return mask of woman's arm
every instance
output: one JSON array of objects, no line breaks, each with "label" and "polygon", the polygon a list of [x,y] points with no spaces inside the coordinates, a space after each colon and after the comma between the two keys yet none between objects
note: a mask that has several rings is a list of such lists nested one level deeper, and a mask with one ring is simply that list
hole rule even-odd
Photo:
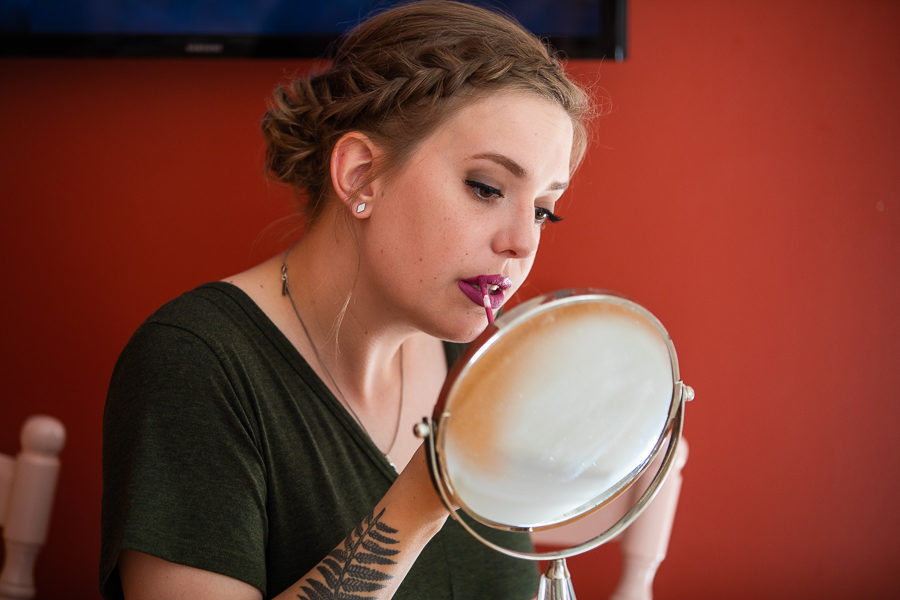
[{"label": "woman's arm", "polygon": [[[315,567],[289,588],[277,596],[277,600],[336,598],[341,594],[354,594],[361,599],[384,600],[392,597],[424,547],[441,528],[449,513],[435,491],[429,474],[423,445],[381,500],[353,532]],[[131,600],[178,598],[229,600],[257,600],[262,597],[260,591],[246,583],[223,575],[170,562],[139,552],[127,550],[122,553],[119,566],[125,598]]]},{"label": "woman's arm", "polygon": [[277,597],[278,600],[297,599],[337,598],[339,594],[356,593],[359,598],[383,600],[391,598],[427,543],[441,528],[449,514],[433,487],[425,458],[423,445],[369,516],[330,554],[300,580]]}]

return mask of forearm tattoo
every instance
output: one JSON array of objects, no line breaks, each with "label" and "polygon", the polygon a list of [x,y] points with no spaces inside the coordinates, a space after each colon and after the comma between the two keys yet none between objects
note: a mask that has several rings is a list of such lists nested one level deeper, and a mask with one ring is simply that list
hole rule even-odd
[{"label": "forearm tattoo", "polygon": [[400,551],[389,547],[400,542],[392,536],[398,531],[380,521],[384,514],[383,508],[377,515],[370,515],[348,535],[343,544],[331,552],[317,568],[324,579],[324,583],[311,578],[301,585],[302,595],[298,595],[299,600],[363,600],[374,597],[371,594],[386,587],[386,582],[394,577],[390,574],[378,569],[397,563],[391,558]]}]

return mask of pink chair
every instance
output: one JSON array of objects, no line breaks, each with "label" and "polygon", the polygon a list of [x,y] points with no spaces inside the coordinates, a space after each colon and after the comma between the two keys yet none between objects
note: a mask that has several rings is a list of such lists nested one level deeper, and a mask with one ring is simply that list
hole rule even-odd
[{"label": "pink chair", "polygon": [[0,453],[0,524],[3,528],[5,547],[4,563],[0,577],[0,600],[30,599],[35,597],[34,568],[36,557],[46,538],[54,498],[59,466],[58,455],[65,443],[65,429],[58,420],[47,416],[31,416],[21,430],[21,450],[15,458]]}]

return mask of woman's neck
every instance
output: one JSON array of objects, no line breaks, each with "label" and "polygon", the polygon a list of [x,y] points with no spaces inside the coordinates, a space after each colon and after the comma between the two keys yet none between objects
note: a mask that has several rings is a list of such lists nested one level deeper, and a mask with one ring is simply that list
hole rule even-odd
[{"label": "woman's neck", "polygon": [[[446,362],[440,341],[395,318],[385,317],[392,313],[376,293],[367,289],[360,274],[355,241],[345,224],[319,222],[292,248],[249,270],[226,279],[247,293],[305,359],[335,396],[350,408],[378,447],[386,450],[393,443],[390,458],[401,469],[421,442],[412,435],[412,425],[431,412],[446,375]],[[290,295],[283,294],[282,266],[285,270]]]},{"label": "woman's neck", "polygon": [[301,351],[307,358],[322,361],[321,367],[333,379],[341,394],[359,404],[368,404],[378,398],[391,397],[399,382],[401,345],[415,332],[414,328],[389,320],[390,311],[384,310],[363,283],[366,279],[360,276],[360,263],[354,235],[346,223],[340,222],[340,214],[325,218],[308,231],[301,240],[284,255],[283,263],[290,294],[282,298],[294,314],[294,321],[282,325],[306,337],[312,356],[301,347]]}]

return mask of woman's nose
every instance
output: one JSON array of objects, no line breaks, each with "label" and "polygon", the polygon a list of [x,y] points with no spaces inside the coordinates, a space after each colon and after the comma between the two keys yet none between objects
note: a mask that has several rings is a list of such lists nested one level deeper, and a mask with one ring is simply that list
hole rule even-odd
[{"label": "woman's nose", "polygon": [[507,217],[494,236],[493,246],[494,252],[513,258],[530,258],[537,252],[540,236],[540,227],[535,223],[534,206],[511,206]]}]

